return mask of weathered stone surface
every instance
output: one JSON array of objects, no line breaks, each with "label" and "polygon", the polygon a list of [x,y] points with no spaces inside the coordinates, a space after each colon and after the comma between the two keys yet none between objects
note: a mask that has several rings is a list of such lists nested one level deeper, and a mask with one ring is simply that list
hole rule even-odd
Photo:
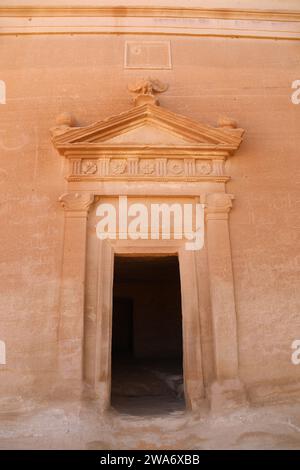
[{"label": "weathered stone surface", "polygon": [[[198,405],[215,380],[228,380],[225,388],[219,383],[212,386],[212,409],[225,409],[228,395],[239,404],[245,402],[244,385],[250,402],[260,403],[299,399],[300,367],[291,363],[291,342],[300,335],[299,263],[299,107],[291,102],[291,82],[299,78],[299,42],[292,39],[294,24],[286,23],[291,41],[252,38],[170,35],[171,68],[157,71],[156,77],[170,86],[159,96],[160,106],[157,110],[151,93],[143,93],[151,102],[141,114],[133,108],[126,87],[142,78],[142,71],[124,68],[125,43],[132,40],[132,34],[53,34],[1,35],[0,79],[6,82],[6,104],[1,104],[0,159],[1,216],[0,271],[1,306],[0,321],[0,338],[6,345],[6,362],[0,364],[0,406],[5,408],[8,400],[66,398],[71,388],[78,399],[84,377],[100,380],[105,399],[109,400],[109,340],[97,331],[96,285],[84,285],[86,272],[89,279],[97,278],[102,286],[109,287],[112,262],[110,252],[98,254],[93,224],[94,196],[115,198],[120,192],[136,199],[150,197],[201,197],[207,205],[207,239],[203,251],[192,261],[184,260],[185,304],[189,345],[198,345],[198,355],[192,347],[186,379]],[[125,125],[122,117],[136,119],[137,128],[110,135],[109,146],[118,146],[123,153],[112,158],[97,147],[104,135],[99,133],[96,153],[68,157],[61,146],[59,156],[48,133],[51,128],[54,144],[63,144],[64,138],[82,134],[84,152],[88,147],[89,130],[111,116],[115,116],[121,126]],[[166,144],[166,154],[127,155],[125,145],[141,143],[142,138],[148,147],[159,142]],[[235,147],[212,157],[213,146],[220,144],[221,137]],[[175,159],[170,152],[175,145],[185,145],[185,154]],[[109,331],[109,316],[103,314],[100,331]],[[106,367],[99,370],[95,358],[100,349]],[[93,263],[97,254],[104,259],[100,274]],[[107,295],[101,309],[107,314],[112,303]],[[276,36],[273,23],[264,16],[265,26]],[[246,130],[243,142],[234,156],[230,155],[238,148],[242,132],[240,127]],[[197,137],[198,148],[192,151],[186,147]],[[209,152],[199,151],[201,134]],[[129,254],[135,253],[135,245],[119,249]],[[286,2],[284,7],[296,10],[296,3]],[[165,41],[165,34],[156,34],[154,40]],[[247,18],[247,29],[254,29],[253,21]],[[199,123],[204,123],[205,136],[200,131]],[[183,126],[179,114],[188,117]],[[237,374],[243,385],[237,390]],[[139,39],[150,40],[144,32]],[[259,2],[267,8],[269,1]],[[95,338],[103,340],[97,347]]]}]

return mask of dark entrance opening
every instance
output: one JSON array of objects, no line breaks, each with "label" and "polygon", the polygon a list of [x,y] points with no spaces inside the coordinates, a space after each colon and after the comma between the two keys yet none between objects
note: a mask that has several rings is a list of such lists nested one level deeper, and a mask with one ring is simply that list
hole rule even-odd
[{"label": "dark entrance opening", "polygon": [[158,414],[185,409],[183,386],[182,354],[182,322],[179,265],[177,256],[116,256],[114,267],[113,310],[112,345],[112,384],[111,403],[113,407],[119,411],[132,414]]}]

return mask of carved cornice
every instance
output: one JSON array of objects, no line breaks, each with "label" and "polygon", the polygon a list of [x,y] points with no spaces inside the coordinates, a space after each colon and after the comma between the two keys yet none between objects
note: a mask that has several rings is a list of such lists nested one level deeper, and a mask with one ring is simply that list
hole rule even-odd
[{"label": "carved cornice", "polygon": [[[224,162],[239,146],[242,140],[243,129],[237,129],[235,120],[224,117],[220,119],[218,128],[206,125],[152,104],[144,104],[117,115],[82,128],[69,127],[73,121],[67,113],[63,113],[57,121],[57,125],[51,129],[53,143],[61,155],[69,159],[69,173],[66,180],[70,181],[135,180],[181,181],[207,181],[226,182],[230,178],[224,174]],[[142,96],[148,96],[153,94],[152,82],[148,87],[148,81],[144,87],[137,86],[137,92],[145,92]],[[154,86],[161,91],[165,88],[156,81]]]},{"label": "carved cornice", "polygon": [[[53,135],[53,142],[56,148],[63,154],[68,150],[76,149],[77,148],[81,150],[84,145],[87,150],[99,149],[104,145],[107,149],[109,146],[106,141],[122,133],[127,132],[147,123],[151,123],[151,125],[163,130],[170,131],[187,140],[187,144],[182,146],[183,149],[187,146],[194,144],[206,148],[217,148],[224,150],[233,151],[237,149],[241,142],[244,131],[243,129],[221,125],[220,127],[214,127],[197,122],[185,116],[174,113],[166,109],[150,104],[145,104],[127,111],[82,128],[74,128],[68,129],[60,135]],[[111,145],[111,148],[116,148],[116,145]],[[235,121],[230,120],[231,124]]]},{"label": "carved cornice", "polygon": [[[223,8],[193,8],[137,6],[93,7],[68,7],[64,6],[58,7],[45,6],[45,7],[30,6],[11,7],[7,5],[0,7],[0,34],[50,34],[75,33],[79,34],[102,33],[119,34],[142,33],[147,34],[154,29],[157,34],[173,34],[203,36],[216,36],[293,39],[300,39],[300,10],[279,10]],[[116,16],[118,20],[117,25],[115,20]],[[160,19],[159,25],[156,18]]]},{"label": "carved cornice", "polygon": [[59,197],[59,201],[64,209],[69,212],[85,212],[87,213],[90,207],[94,200],[94,195],[90,193],[69,192],[64,194]]},{"label": "carved cornice", "polygon": [[[205,181],[226,182],[229,178],[224,172],[224,161],[237,150],[242,140],[243,129],[236,128],[236,121],[224,117],[220,120],[218,128],[206,125],[152,104],[144,104],[136,107],[128,111],[82,128],[70,128],[71,117],[65,114],[58,121],[59,126],[52,128],[53,143],[61,155],[65,156],[69,161],[69,172],[67,180],[71,181],[136,180],[178,181]],[[152,87],[152,81],[149,89],[148,82],[143,95],[147,97],[153,94]],[[141,92],[141,87],[137,86],[137,91]]]},{"label": "carved cornice", "polygon": [[300,21],[300,11],[294,10],[280,10],[254,9],[220,8],[191,8],[187,7],[177,8],[179,7],[128,6],[125,8],[121,6],[109,7],[92,7],[86,6],[82,7],[50,6],[41,7],[33,6],[13,6],[5,5],[0,8],[0,16],[33,17],[94,17],[151,17],[174,18],[180,17],[189,18],[193,18],[240,19],[246,19],[270,21]]}]

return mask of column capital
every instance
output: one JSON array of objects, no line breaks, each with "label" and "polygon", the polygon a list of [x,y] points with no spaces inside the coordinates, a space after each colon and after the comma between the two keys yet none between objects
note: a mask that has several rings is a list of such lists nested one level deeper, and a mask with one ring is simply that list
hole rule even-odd
[{"label": "column capital", "polygon": [[85,212],[87,213],[90,207],[94,200],[94,194],[90,193],[69,192],[71,193],[65,193],[59,197],[59,201],[64,209],[69,212]]},{"label": "column capital", "polygon": [[226,219],[232,207],[232,201],[235,197],[231,194],[225,193],[219,192],[221,193],[211,193],[206,195],[206,217],[209,221],[209,219]]}]

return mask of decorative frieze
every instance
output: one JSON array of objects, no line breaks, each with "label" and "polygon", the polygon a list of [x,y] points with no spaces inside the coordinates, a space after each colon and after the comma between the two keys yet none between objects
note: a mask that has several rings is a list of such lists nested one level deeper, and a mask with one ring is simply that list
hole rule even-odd
[{"label": "decorative frieze", "polygon": [[185,170],[184,171],[187,176],[195,176],[195,159],[193,158],[187,158],[189,159],[184,159]]},{"label": "decorative frieze", "polygon": [[224,160],[220,159],[214,159],[213,162],[213,174],[219,176],[225,175],[224,174]]},{"label": "decorative frieze", "polygon": [[209,177],[212,179],[215,177],[219,180],[221,178],[229,179],[224,175],[224,163],[222,159],[216,160],[193,157],[186,158],[182,157],[173,158],[151,156],[147,157],[131,156],[107,156],[96,159],[80,158],[74,159],[70,159],[70,170],[69,179],[84,180],[87,178],[100,179],[106,179],[135,178],[139,179],[146,178],[152,178],[157,179],[164,178],[171,179],[186,178],[201,179]]},{"label": "decorative frieze", "polygon": [[87,175],[91,175],[96,173],[97,171],[97,165],[94,160],[83,160],[82,162],[81,169],[81,173]]},{"label": "decorative frieze", "polygon": [[119,159],[112,159],[110,162],[110,173],[115,176],[122,175],[126,174],[127,166],[127,161],[125,158]]},{"label": "decorative frieze", "polygon": [[128,174],[129,176],[133,176],[138,174],[138,169],[139,159],[136,157],[128,157],[127,162]]},{"label": "decorative frieze", "polygon": [[201,160],[197,160],[196,163],[196,174],[205,176],[211,174],[212,170],[211,164],[209,162]]},{"label": "decorative frieze", "polygon": [[99,160],[100,176],[103,177],[109,175],[110,171],[110,159],[108,158],[103,158]]},{"label": "decorative frieze", "polygon": [[141,159],[139,163],[139,174],[147,176],[155,175],[156,171],[155,163],[155,159]]},{"label": "decorative frieze", "polygon": [[81,159],[72,159],[70,160],[71,174],[74,175],[80,175],[81,173]]},{"label": "decorative frieze", "polygon": [[158,177],[162,177],[166,176],[167,172],[167,158],[157,158],[155,159],[156,167],[156,174]]},{"label": "decorative frieze", "polygon": [[167,165],[168,175],[175,176],[182,176],[184,173],[184,160],[182,159],[169,159]]}]

